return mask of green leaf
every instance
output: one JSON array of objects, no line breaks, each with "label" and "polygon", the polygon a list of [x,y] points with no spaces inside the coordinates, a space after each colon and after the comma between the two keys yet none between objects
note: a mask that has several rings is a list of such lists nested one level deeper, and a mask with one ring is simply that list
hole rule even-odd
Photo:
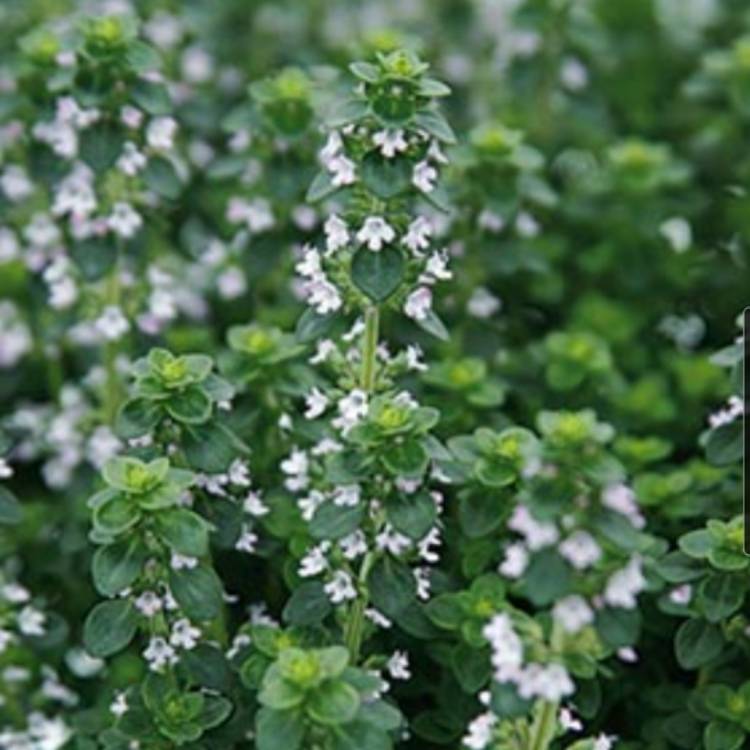
[{"label": "green leaf", "polygon": [[449,144],[455,144],[457,141],[455,134],[448,123],[442,115],[435,111],[429,110],[424,110],[417,113],[415,117],[416,124],[442,142]]},{"label": "green leaf", "polygon": [[329,174],[325,171],[320,171],[313,180],[306,194],[306,201],[309,203],[316,203],[325,199],[339,190],[333,183]]},{"label": "green leaf", "polygon": [[293,711],[278,711],[268,708],[262,708],[256,716],[256,750],[300,750],[305,733],[305,725],[300,715]]},{"label": "green leaf", "polygon": [[228,717],[232,710],[232,703],[227,699],[221,696],[211,695],[203,695],[204,703],[201,712],[197,718],[197,722],[204,730],[213,728],[219,725]]},{"label": "green leaf", "polygon": [[717,623],[733,614],[742,606],[747,587],[744,575],[722,574],[717,573],[709,576],[702,581],[697,590],[697,602],[704,616],[709,622]]},{"label": "green leaf", "polygon": [[21,506],[16,497],[6,488],[0,485],[0,525],[15,525],[21,522],[23,516]]},{"label": "green leaf", "polygon": [[178,422],[189,424],[202,424],[210,418],[212,411],[212,401],[201,387],[194,385],[174,393],[164,403],[165,410]]},{"label": "green leaf", "polygon": [[713,429],[709,432],[705,443],[706,457],[710,463],[720,466],[728,465],[739,462],[742,458],[743,442],[742,436],[743,432],[743,423],[740,418],[730,423],[725,424]]},{"label": "green leaf", "polygon": [[203,565],[190,569],[171,570],[169,578],[171,591],[175,598],[189,618],[202,621],[209,620],[217,617],[221,614],[223,606],[223,591],[221,582],[213,570]]},{"label": "green leaf", "polygon": [[358,711],[360,704],[359,694],[352,686],[340,679],[333,679],[323,683],[314,690],[312,697],[306,702],[306,711],[313,720],[319,723],[332,725],[345,724],[351,721]]},{"label": "green leaf", "polygon": [[451,592],[438,595],[429,601],[425,607],[425,611],[430,620],[439,627],[448,630],[457,630],[461,625],[465,617],[464,611],[459,595]]},{"label": "green leaf", "polygon": [[262,705],[275,710],[286,710],[294,708],[302,704],[306,697],[304,689],[285,679],[280,670],[277,663],[269,668],[264,677],[258,696],[258,700]]},{"label": "green leaf", "polygon": [[699,668],[709,663],[720,654],[724,644],[724,640],[719,627],[701,619],[692,619],[683,623],[678,630],[675,639],[675,654],[680,665],[685,669],[691,670]]},{"label": "green leaf", "polygon": [[150,158],[143,171],[142,176],[148,188],[158,195],[173,201],[178,198],[182,190],[182,183],[172,163],[164,157],[157,156]]},{"label": "green leaf", "polygon": [[101,658],[113,655],[126,647],[134,637],[137,627],[138,617],[137,612],[130,601],[126,599],[102,602],[96,605],[88,615],[84,624],[83,640],[87,651],[93,656]]},{"label": "green leaf", "polygon": [[183,444],[184,450],[189,463],[196,470],[208,473],[224,473],[238,455],[246,455],[248,450],[242,441],[224,425],[213,422],[201,425],[193,425],[186,427],[184,431]]},{"label": "green leaf", "polygon": [[745,733],[740,726],[726,722],[714,720],[709,723],[705,728],[703,737],[705,750],[738,750],[744,744]]},{"label": "green leaf", "polygon": [[159,54],[155,48],[148,44],[140,40],[134,40],[128,47],[126,57],[128,62],[135,72],[140,73],[147,73],[157,71],[161,65],[161,59]]},{"label": "green leaf", "polygon": [[428,333],[442,341],[450,341],[450,336],[448,330],[440,318],[431,309],[423,319],[415,321],[417,325]]},{"label": "green leaf", "polygon": [[317,581],[309,581],[296,588],[284,607],[283,614],[284,620],[290,624],[300,626],[310,626],[319,625],[328,615],[332,610],[332,606],[321,582]]},{"label": "green leaf", "polygon": [[711,550],[713,543],[712,537],[708,530],[704,529],[700,529],[689,532],[680,537],[678,543],[681,550],[690,557],[700,559],[705,558]]},{"label": "green leaf", "polygon": [[346,536],[358,528],[364,516],[364,507],[361,503],[354,506],[339,506],[331,502],[327,502],[318,509],[309,525],[310,534],[317,539],[325,539],[336,540]]},{"label": "green leaf", "polygon": [[94,509],[92,520],[96,530],[111,536],[116,536],[123,533],[137,524],[141,519],[142,515],[140,510],[133,500],[125,495],[117,494]]},{"label": "green leaf", "polygon": [[158,535],[175,551],[186,556],[201,557],[208,553],[208,534],[210,526],[203,518],[194,512],[183,508],[176,508],[160,512],[156,517],[156,528]]},{"label": "green leaf", "polygon": [[424,474],[429,465],[429,455],[419,440],[413,439],[400,442],[395,441],[386,447],[382,455],[383,464],[392,475],[409,478],[419,478]]},{"label": "green leaf", "polygon": [[124,403],[118,412],[115,425],[115,430],[118,436],[126,440],[143,436],[151,433],[162,418],[162,410],[159,404],[143,398],[133,398]]},{"label": "green leaf", "polygon": [[377,152],[372,152],[365,157],[361,167],[361,175],[363,183],[373,193],[381,198],[387,200],[395,197],[411,188],[411,174],[412,170],[410,162],[405,159],[388,159],[383,157]]},{"label": "green leaf", "polygon": [[104,237],[94,237],[71,243],[70,248],[70,255],[85,280],[91,282],[97,281],[109,273],[116,263],[117,257],[117,249],[112,237],[106,236]]},{"label": "green leaf", "polygon": [[142,109],[154,116],[161,116],[171,114],[173,107],[167,89],[164,85],[143,79],[139,79],[130,90],[130,92],[136,104]]},{"label": "green leaf", "polygon": [[79,154],[81,158],[94,172],[101,173],[109,169],[113,166],[120,155],[124,140],[118,128],[114,125],[106,122],[102,122],[94,125],[81,132]]},{"label": "green leaf", "polygon": [[615,649],[634,645],[638,640],[642,622],[641,613],[636,609],[630,610],[605,607],[597,612],[595,623],[597,630],[606,644]]},{"label": "green leaf", "polygon": [[572,577],[570,568],[554,548],[548,548],[534,554],[528,567],[521,581],[521,588],[524,595],[536,606],[546,606],[563,597],[570,591]]},{"label": "green leaf", "polygon": [[503,719],[512,719],[527,715],[530,712],[533,705],[533,701],[524,699],[519,696],[516,687],[511,683],[503,683],[493,682],[491,690],[491,701],[490,705],[494,713]]},{"label": "green leaf", "polygon": [[313,308],[307,308],[302,314],[298,320],[295,330],[295,336],[298,342],[305,344],[314,342],[326,335],[330,330],[337,318],[336,314],[324,315],[317,314]]},{"label": "green leaf", "polygon": [[433,526],[437,517],[437,513],[434,500],[427,492],[420,492],[413,495],[406,495],[389,502],[386,507],[387,518],[395,529],[414,540],[422,539]]},{"label": "green leaf", "polygon": [[332,750],[392,750],[393,745],[389,736],[385,731],[367,722],[359,720],[339,729],[332,743]]},{"label": "green leaf", "polygon": [[488,655],[485,651],[476,649],[464,642],[454,647],[451,653],[451,667],[462,689],[468,694],[475,695],[489,680],[491,672],[491,667]]},{"label": "green leaf", "polygon": [[357,251],[352,260],[351,270],[352,280],[357,287],[369,298],[375,302],[382,302],[397,290],[403,278],[404,270],[404,261],[401,251],[388,246],[377,253],[363,247]]},{"label": "green leaf", "polygon": [[368,578],[368,583],[372,601],[375,607],[391,618],[395,618],[411,604],[415,597],[416,590],[414,577],[409,567],[400,561],[389,557],[384,557],[375,564]]},{"label": "green leaf", "polygon": [[93,556],[92,565],[92,573],[95,586],[100,593],[105,596],[114,596],[131,585],[140,573],[148,555],[148,550],[139,538],[135,536],[127,540],[119,541],[109,545],[99,548]]}]

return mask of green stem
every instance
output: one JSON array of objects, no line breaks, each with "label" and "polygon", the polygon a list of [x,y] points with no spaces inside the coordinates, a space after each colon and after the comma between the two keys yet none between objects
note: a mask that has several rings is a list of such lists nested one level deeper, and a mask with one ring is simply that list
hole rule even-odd
[{"label": "green stem", "polygon": [[361,378],[361,386],[368,394],[374,390],[375,382],[377,349],[379,332],[379,310],[377,306],[372,306],[367,309],[365,313],[365,330],[363,342]]},{"label": "green stem", "polygon": [[547,750],[555,735],[557,726],[557,714],[559,706],[557,702],[549,702],[543,701],[538,704],[537,714],[531,729],[528,750]]},{"label": "green stem", "polygon": [[366,585],[367,578],[375,560],[375,554],[369,551],[363,560],[358,579],[358,595],[352,604],[349,611],[344,633],[344,642],[349,651],[351,664],[356,665],[358,661],[363,638],[365,619],[365,613],[369,600],[369,596]]},{"label": "green stem", "polygon": [[[113,427],[119,407],[121,398],[121,390],[119,378],[117,371],[117,359],[119,352],[119,341],[109,341],[104,345],[105,390],[103,398],[104,415],[107,423]],[[107,305],[120,305],[119,263],[115,263],[107,282],[106,295]]]}]

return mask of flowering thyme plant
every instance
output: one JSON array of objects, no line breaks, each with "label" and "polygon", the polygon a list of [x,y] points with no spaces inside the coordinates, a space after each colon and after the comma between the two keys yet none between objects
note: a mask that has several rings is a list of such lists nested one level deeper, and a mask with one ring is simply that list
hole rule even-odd
[{"label": "flowering thyme plant", "polygon": [[750,109],[749,23],[741,3],[715,0],[364,0],[173,2],[166,0],[30,0],[0,5],[0,748],[11,750],[738,750],[748,744],[750,617],[741,494],[743,342],[737,335],[738,313],[746,306],[748,253],[746,128]]}]

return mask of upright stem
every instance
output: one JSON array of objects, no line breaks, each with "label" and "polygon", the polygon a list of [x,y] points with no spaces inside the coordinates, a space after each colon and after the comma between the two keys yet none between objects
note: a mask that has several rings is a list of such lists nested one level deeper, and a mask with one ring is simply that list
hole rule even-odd
[{"label": "upright stem", "polygon": [[[107,341],[104,347],[105,389],[103,400],[104,411],[106,422],[113,427],[116,417],[120,402],[120,383],[117,371],[117,358],[119,351],[119,341]],[[119,263],[115,263],[107,281],[106,296],[107,304],[114,305],[120,305]]]},{"label": "upright stem", "polygon": [[345,627],[344,638],[345,644],[349,651],[351,664],[356,665],[359,659],[364,630],[365,614],[369,598],[366,582],[371,568],[376,559],[373,552],[368,552],[363,560],[358,579],[358,596],[353,602],[348,613],[348,619]]},{"label": "upright stem", "polygon": [[[547,750],[554,739],[557,729],[557,718],[560,702],[538,701],[536,707],[536,715],[530,731],[528,750]],[[561,647],[563,633],[558,623],[554,621],[550,642],[552,649],[558,651]]]},{"label": "upright stem", "polygon": [[[355,665],[358,661],[363,637],[365,617],[365,611],[368,603],[367,580],[374,558],[372,553],[368,553],[363,560],[358,577],[358,593],[349,610],[344,632],[344,642],[349,651],[351,663]],[[377,306],[370,306],[365,313],[365,329],[363,341],[360,386],[369,395],[374,390],[377,358],[377,351],[379,332],[379,311]]]},{"label": "upright stem", "polygon": [[375,383],[376,360],[379,330],[379,310],[377,306],[372,306],[367,309],[365,313],[365,330],[363,344],[361,379],[361,388],[368,393],[373,391]]},{"label": "upright stem", "polygon": [[538,712],[531,728],[528,750],[547,750],[556,733],[558,704],[557,702],[552,702],[542,701],[538,707]]}]

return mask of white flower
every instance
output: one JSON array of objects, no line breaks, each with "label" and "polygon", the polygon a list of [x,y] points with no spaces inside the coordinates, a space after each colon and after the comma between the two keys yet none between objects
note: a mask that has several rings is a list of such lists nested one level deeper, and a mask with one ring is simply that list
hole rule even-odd
[{"label": "white flower", "polygon": [[448,256],[446,251],[434,252],[429,258],[426,264],[424,273],[420,277],[420,282],[430,284],[440,280],[448,280],[452,278],[453,274],[448,268]]},{"label": "white flower", "polygon": [[147,158],[143,153],[139,151],[135,143],[129,141],[124,143],[123,150],[116,163],[117,168],[125,174],[129,176],[133,176],[146,166]]},{"label": "white flower", "polygon": [[411,222],[408,228],[406,235],[402,238],[401,242],[414,253],[418,255],[420,251],[428,249],[433,230],[430,221],[423,216],[419,216]]},{"label": "white flower", "polygon": [[308,360],[312,364],[320,364],[326,362],[331,355],[337,351],[336,343],[329,339],[323,339],[317,343],[315,354]]},{"label": "white flower", "polygon": [[247,280],[244,272],[239,268],[235,266],[230,266],[221,272],[216,280],[217,289],[222,299],[229,300],[236,299],[242,295],[247,291]]},{"label": "white flower", "polygon": [[493,738],[493,731],[498,720],[496,715],[491,711],[480,715],[471,721],[468,727],[467,733],[462,739],[462,744],[470,750],[482,750],[486,749]]},{"label": "white flower", "polygon": [[[34,712],[29,716],[28,725],[29,744],[21,744],[18,750],[25,750],[29,748],[36,750],[60,750],[72,736],[72,731],[60,717],[48,718],[39,712]],[[17,750],[14,745],[13,750]]]},{"label": "white flower", "polygon": [[605,601],[611,606],[627,609],[632,609],[636,607],[637,601],[636,597],[646,587],[646,581],[642,573],[640,556],[634,555],[625,567],[612,574],[607,581],[604,596]]},{"label": "white flower", "polygon": [[593,622],[594,614],[591,608],[583,597],[576,595],[570,595],[556,602],[553,608],[553,618],[562,625],[565,630],[570,633],[576,633],[585,626]]},{"label": "white flower", "polygon": [[374,252],[380,251],[384,245],[392,242],[395,238],[395,230],[380,216],[368,216],[356,236],[359,242],[367,245],[368,249]]},{"label": "white flower", "polygon": [[30,196],[34,191],[34,186],[24,169],[19,166],[13,165],[8,165],[0,176],[0,187],[11,202],[19,202]]},{"label": "white flower", "polygon": [[524,698],[538,697],[550,702],[557,702],[562,698],[573,693],[576,688],[568,672],[562,665],[553,663],[546,665],[542,665],[533,663],[526,666],[522,671],[517,683],[519,695]]},{"label": "white flower", "polygon": [[336,487],[333,493],[332,500],[334,504],[340,507],[352,507],[357,505],[360,501],[361,491],[359,485],[353,484],[349,485]]},{"label": "white flower", "polygon": [[349,430],[366,416],[368,409],[368,404],[367,393],[360,389],[355,389],[338,401],[337,407],[340,415],[332,421],[333,426],[346,434]]},{"label": "white flower", "polygon": [[508,528],[515,531],[524,536],[527,545],[533,552],[556,543],[559,536],[556,526],[551,523],[537,521],[525,505],[518,505],[514,510],[508,523]]},{"label": "white flower", "polygon": [[583,530],[577,530],[563,541],[559,545],[558,549],[560,553],[572,566],[578,570],[583,570],[595,564],[601,557],[602,552],[600,547],[594,538],[587,532]]},{"label": "white flower", "polygon": [[153,671],[159,672],[168,664],[174,664],[177,660],[177,656],[174,648],[161,636],[156,636],[151,638],[147,647],[143,652],[143,656],[149,664],[149,668]]},{"label": "white flower", "polygon": [[269,508],[262,500],[260,493],[250,491],[243,502],[243,509],[245,513],[255,517],[260,517],[267,514],[269,512]]},{"label": "white flower", "polygon": [[485,319],[489,318],[493,315],[501,308],[501,300],[484,287],[478,287],[473,292],[467,304],[467,312],[472,316],[481,319]]},{"label": "white flower", "polygon": [[153,591],[147,590],[142,593],[135,599],[134,604],[137,609],[146,617],[151,618],[163,609],[163,602],[160,596]]},{"label": "white flower", "polygon": [[305,418],[309,420],[315,419],[324,413],[329,403],[328,398],[321,390],[314,386],[310,393],[306,396],[305,401],[306,409],[304,413]]},{"label": "white flower", "polygon": [[130,105],[124,105],[120,111],[120,119],[128,128],[137,129],[141,126],[144,116],[143,112],[137,108]]},{"label": "white flower", "polygon": [[438,174],[437,170],[427,161],[421,161],[414,166],[412,177],[412,184],[424,193],[430,193],[434,189]]},{"label": "white flower", "polygon": [[295,269],[300,275],[306,278],[315,279],[320,277],[322,273],[321,259],[318,250],[313,247],[305,245],[303,259],[296,264]]},{"label": "white flower", "polygon": [[126,696],[124,692],[117,692],[109,708],[110,712],[118,718],[125,714],[128,710],[128,705]]},{"label": "white flower", "polygon": [[394,130],[383,130],[376,132],[373,136],[373,141],[380,149],[381,154],[388,159],[393,158],[397,153],[406,151],[408,148],[408,143],[404,137],[404,132],[401,128]]},{"label": "white flower", "polygon": [[286,474],[288,478],[285,482],[285,486],[292,491],[297,491],[306,487],[309,481],[308,475],[309,465],[309,460],[305,451],[294,448],[289,456],[281,462],[281,471]]},{"label": "white flower", "polygon": [[347,224],[339,217],[333,213],[326,221],[324,225],[324,230],[326,237],[326,245],[327,255],[334,252],[348,244],[350,237]]},{"label": "white flower", "polygon": [[331,131],[328,136],[326,143],[320,152],[321,161],[326,164],[333,158],[339,155],[343,147],[343,142],[340,134],[336,131]]},{"label": "white flower", "polygon": [[524,544],[520,542],[516,542],[505,548],[504,554],[505,556],[498,569],[500,574],[508,578],[515,579],[520,578],[527,568],[529,561],[529,556],[528,551]]},{"label": "white flower", "polygon": [[249,467],[246,461],[238,458],[234,459],[228,470],[228,478],[230,483],[236,486],[243,487],[249,487],[251,484],[251,479]]},{"label": "white flower", "polygon": [[356,589],[354,588],[351,576],[346,571],[338,570],[334,572],[333,577],[324,587],[325,592],[333,604],[338,604],[356,598],[357,594]]},{"label": "white flower", "polygon": [[411,672],[409,668],[409,659],[408,654],[404,651],[397,650],[392,654],[387,663],[386,667],[390,675],[394,679],[403,680],[407,680],[411,678]]},{"label": "white flower", "polygon": [[502,231],[505,226],[505,221],[502,216],[485,208],[477,218],[477,224],[479,228],[490,232],[496,234]]},{"label": "white flower", "polygon": [[191,624],[187,618],[181,618],[173,624],[170,636],[170,641],[171,645],[177,648],[183,648],[187,650],[193,649],[197,644],[202,633],[199,628]]},{"label": "white flower", "polygon": [[565,731],[580,731],[584,728],[582,722],[575,716],[570,708],[566,707],[562,707],[559,712],[559,716],[558,717],[560,724]]},{"label": "white flower", "polygon": [[130,329],[130,325],[119,306],[113,305],[105,307],[100,316],[93,322],[96,329],[106,340],[113,341],[118,340]]},{"label": "white flower", "polygon": [[611,750],[614,746],[614,742],[616,738],[613,736],[608,736],[604,734],[600,734],[595,738],[592,750]]},{"label": "white flower", "polygon": [[183,555],[176,552],[172,552],[170,560],[170,566],[173,570],[192,569],[198,565],[198,559],[194,557]]},{"label": "white flower", "polygon": [[318,490],[313,489],[305,496],[298,499],[297,504],[301,512],[303,520],[310,522],[319,507],[326,501],[326,496]]},{"label": "white flower", "polygon": [[119,236],[126,239],[133,237],[143,225],[143,219],[140,214],[136,212],[130,204],[125,202],[118,202],[113,205],[112,212],[107,219],[107,225]]},{"label": "white flower", "polygon": [[97,207],[97,202],[92,183],[92,176],[89,170],[85,168],[78,168],[71,172],[59,185],[56,190],[54,202],[52,206],[52,213],[56,216],[63,216],[69,214],[72,218],[83,219],[89,216]]},{"label": "white flower", "polygon": [[174,138],[178,127],[176,120],[170,117],[158,117],[151,120],[146,130],[146,139],[149,146],[160,151],[169,151],[173,149],[174,145]]},{"label": "white flower", "polygon": [[616,654],[620,660],[626,663],[636,663],[638,660],[638,655],[636,651],[631,647],[622,647],[617,650]]},{"label": "white flower", "polygon": [[315,576],[324,571],[328,566],[328,562],[326,557],[326,553],[330,547],[330,542],[322,542],[322,543],[310,549],[305,556],[301,559],[298,572],[302,578]]},{"label": "white flower", "polygon": [[345,558],[351,560],[355,559],[366,553],[368,548],[366,539],[364,533],[358,529],[344,537],[339,541],[339,545]]},{"label": "white flower", "polygon": [[409,317],[415,320],[420,321],[426,319],[432,308],[432,293],[429,288],[424,286],[418,288],[409,294],[404,305],[404,313]]},{"label": "white flower", "polygon": [[409,345],[406,350],[406,356],[407,368],[410,370],[423,372],[427,370],[428,368],[427,364],[422,360],[423,354],[421,348],[417,345]]},{"label": "white flower", "polygon": [[633,526],[639,529],[644,527],[645,523],[645,519],[641,513],[633,490],[624,484],[614,484],[605,488],[601,497],[603,505],[627,517]]},{"label": "white flower", "polygon": [[670,601],[678,605],[685,606],[689,604],[692,598],[692,587],[690,584],[686,583],[671,590],[669,594]]},{"label": "white flower", "polygon": [[375,541],[378,549],[387,551],[394,556],[399,556],[409,549],[413,546],[412,540],[408,537],[395,530],[390,524],[386,524],[382,531],[377,534]]},{"label": "white flower", "polygon": [[521,237],[528,238],[536,237],[539,233],[540,229],[539,225],[535,218],[530,214],[526,212],[520,212],[516,218],[515,227],[516,231]]},{"label": "white flower", "polygon": [[342,306],[343,301],[337,288],[322,275],[320,275],[305,285],[305,289],[307,296],[307,302],[319,315],[325,315],[336,311]]},{"label": "white flower", "polygon": [[560,72],[560,80],[564,87],[571,91],[575,92],[585,88],[588,83],[588,71],[585,65],[576,58],[568,57],[563,60]]},{"label": "white flower", "polygon": [[32,636],[43,636],[45,632],[44,626],[46,617],[44,613],[30,605],[26,605],[17,615],[17,625],[19,630],[23,635]]},{"label": "white flower", "polygon": [[484,627],[482,633],[490,645],[492,651],[491,662],[494,669],[495,679],[499,682],[507,682],[516,679],[523,662],[523,643],[516,632],[508,615],[504,613],[496,614]]},{"label": "white flower", "polygon": [[661,236],[665,238],[675,253],[682,253],[688,250],[692,244],[692,231],[691,226],[687,220],[681,217],[673,217],[666,220],[660,225],[659,230]]},{"label": "white flower", "polygon": [[248,553],[255,553],[258,540],[258,535],[251,531],[249,527],[244,524],[242,526],[242,531],[234,546],[236,550]]},{"label": "white flower", "polygon": [[329,160],[325,165],[332,176],[331,180],[334,187],[340,187],[352,184],[356,182],[356,176],[355,163],[344,155],[339,155]]}]

